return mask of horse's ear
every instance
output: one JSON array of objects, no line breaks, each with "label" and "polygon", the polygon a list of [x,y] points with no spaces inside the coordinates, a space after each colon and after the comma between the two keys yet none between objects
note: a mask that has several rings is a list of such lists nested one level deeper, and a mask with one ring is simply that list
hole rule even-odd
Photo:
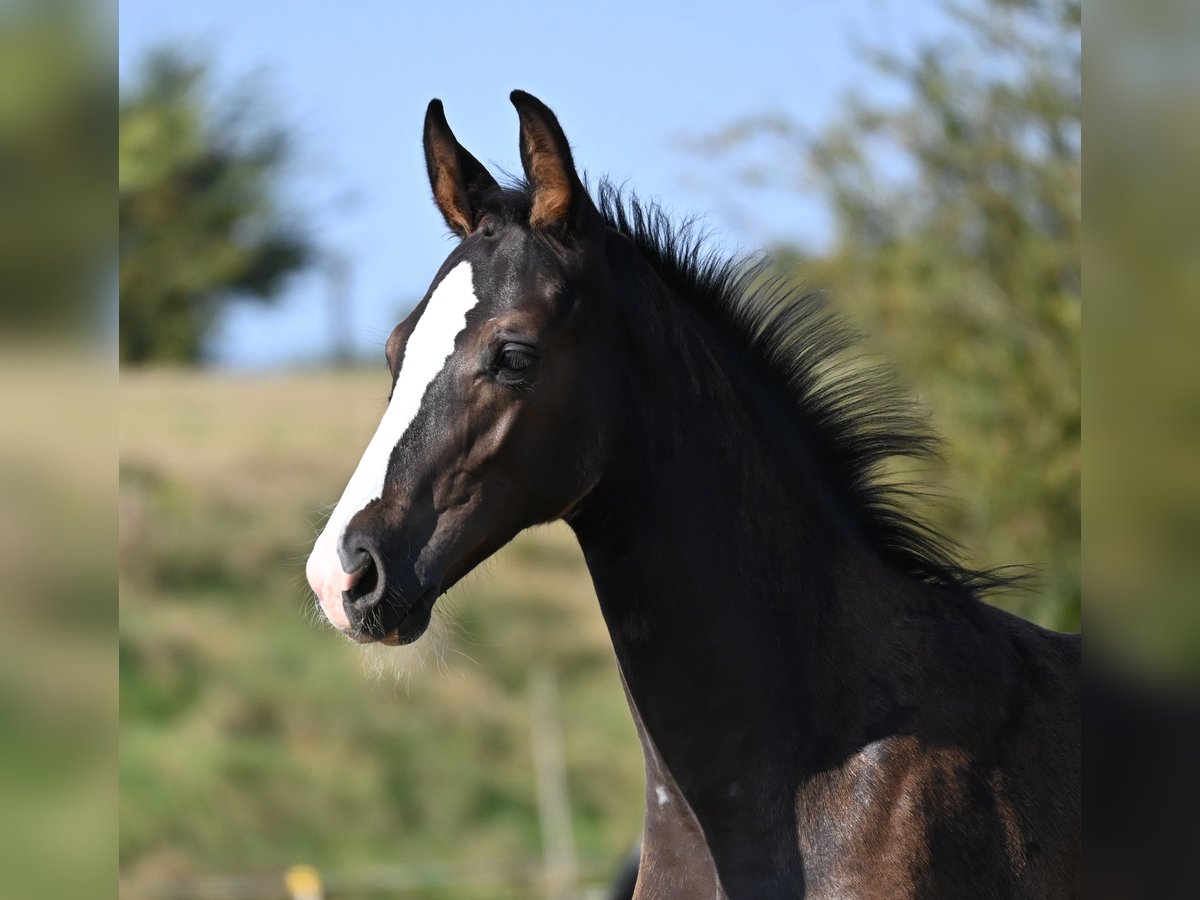
[{"label": "horse's ear", "polygon": [[529,224],[535,229],[579,230],[599,217],[574,167],[569,144],[553,112],[542,102],[524,91],[514,90],[509,97],[517,110],[520,122],[520,153],[523,167],[534,197]]},{"label": "horse's ear", "polygon": [[480,162],[460,145],[448,125],[441,100],[434,99],[429,103],[424,124],[424,149],[428,173],[435,203],[452,231],[464,238],[474,230],[480,195],[496,186],[496,181]]}]

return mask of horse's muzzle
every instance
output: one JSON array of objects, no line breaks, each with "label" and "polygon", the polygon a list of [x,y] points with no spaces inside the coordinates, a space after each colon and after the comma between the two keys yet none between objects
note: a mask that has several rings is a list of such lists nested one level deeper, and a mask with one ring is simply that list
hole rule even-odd
[{"label": "horse's muzzle", "polygon": [[440,594],[437,585],[421,584],[411,566],[389,558],[380,540],[368,530],[350,527],[342,537],[335,553],[320,539],[309,559],[306,569],[309,582],[327,619],[344,634],[361,643],[379,642],[403,645],[419,638],[428,626],[434,603]]}]

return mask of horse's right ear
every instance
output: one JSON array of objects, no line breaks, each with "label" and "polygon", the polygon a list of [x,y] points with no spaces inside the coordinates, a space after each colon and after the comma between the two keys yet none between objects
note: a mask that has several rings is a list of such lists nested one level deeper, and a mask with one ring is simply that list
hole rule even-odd
[{"label": "horse's right ear", "polygon": [[482,164],[460,145],[448,125],[441,100],[433,99],[428,106],[424,127],[424,150],[429,178],[435,202],[450,229],[462,238],[467,237],[474,229],[477,223],[479,196],[498,184]]}]

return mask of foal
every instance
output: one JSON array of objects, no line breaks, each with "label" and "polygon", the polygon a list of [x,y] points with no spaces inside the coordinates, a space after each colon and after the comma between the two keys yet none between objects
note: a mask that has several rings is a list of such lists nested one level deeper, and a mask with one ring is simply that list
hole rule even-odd
[{"label": "foal", "polygon": [[931,443],[876,373],[841,364],[847,334],[817,298],[757,284],[753,272],[709,255],[656,211],[601,186],[594,201],[576,173],[569,145],[553,113],[535,97],[517,91],[524,184],[503,188],[453,136],[437,100],[425,116],[425,153],[435,204],[460,241],[437,273],[428,294],[386,342],[393,390],[388,411],[308,560],[309,579],[329,620],[358,641],[409,642],[423,634],[437,598],[523,528],[564,518],[582,544],[646,758],[646,823],[637,898],[1066,897],[1077,895],[1080,877],[1079,639],[1051,633],[982,602],[981,593],[1004,579],[958,566],[937,534],[902,511],[903,496],[878,475],[887,459],[925,455]]}]

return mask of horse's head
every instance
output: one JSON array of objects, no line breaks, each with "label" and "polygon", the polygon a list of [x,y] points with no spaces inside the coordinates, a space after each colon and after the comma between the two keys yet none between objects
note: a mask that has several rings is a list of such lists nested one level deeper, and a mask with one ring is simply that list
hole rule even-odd
[{"label": "horse's head", "polygon": [[529,190],[506,191],[452,135],[438,100],[430,104],[425,120],[424,147],[435,204],[461,241],[443,263],[424,299],[390,335],[385,352],[393,387],[387,411],[307,561],[307,577],[329,621],[356,640],[407,643],[425,632],[436,598],[527,526],[565,516],[585,497],[600,475],[603,423],[613,404],[601,392],[605,365],[596,336],[606,330],[602,304],[588,301],[606,290],[602,265],[606,228],[576,173],[566,139],[552,111],[528,94],[512,93],[520,121],[520,152]]}]

